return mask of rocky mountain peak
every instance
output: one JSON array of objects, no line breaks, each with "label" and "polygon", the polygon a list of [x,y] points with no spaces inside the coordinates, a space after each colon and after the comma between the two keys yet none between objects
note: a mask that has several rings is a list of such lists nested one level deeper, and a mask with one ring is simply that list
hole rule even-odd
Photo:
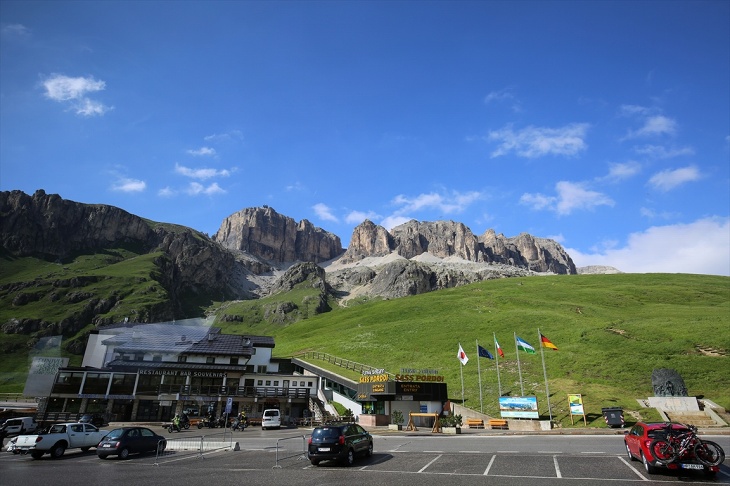
[{"label": "rocky mountain peak", "polygon": [[279,214],[272,207],[264,206],[243,209],[225,218],[213,239],[225,247],[234,250],[240,250],[271,262],[280,263],[289,263],[300,261],[317,263],[335,258],[344,252],[339,237],[313,225],[307,219],[297,222],[292,218]]},{"label": "rocky mountain peak", "polygon": [[520,267],[537,272],[550,272],[560,274],[576,274],[576,267],[567,252],[554,240],[535,237],[526,233],[510,238],[489,229],[478,239],[464,223],[449,221],[421,222],[412,220],[394,228],[389,232],[383,227],[366,220],[354,229],[350,244],[344,255],[339,259],[340,263],[353,263],[368,257],[380,257],[393,253],[407,259],[411,259],[427,253],[434,257],[442,259],[451,257],[470,262],[483,263],[496,263]]}]

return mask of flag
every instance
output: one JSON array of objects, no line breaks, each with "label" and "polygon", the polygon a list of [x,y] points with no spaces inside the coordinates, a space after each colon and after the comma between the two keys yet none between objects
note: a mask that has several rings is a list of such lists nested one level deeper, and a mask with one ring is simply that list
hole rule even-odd
[{"label": "flag", "polygon": [[558,350],[557,346],[555,345],[547,338],[544,335],[540,334],[541,342],[542,346],[548,348],[552,349],[556,351]]},{"label": "flag", "polygon": [[522,350],[527,353],[530,354],[535,354],[536,352],[533,346],[532,346],[517,336],[516,339],[518,349]]},{"label": "flag", "polygon": [[494,359],[494,358],[488,350],[479,345],[478,346],[478,356],[490,359]]},{"label": "flag", "polygon": [[495,345],[498,353],[500,357],[504,357],[505,356],[503,351],[495,337]]},{"label": "flag", "polygon": [[459,345],[459,351],[458,349],[457,357],[460,361],[462,365],[466,365],[468,361],[468,358],[463,349],[460,343]]}]

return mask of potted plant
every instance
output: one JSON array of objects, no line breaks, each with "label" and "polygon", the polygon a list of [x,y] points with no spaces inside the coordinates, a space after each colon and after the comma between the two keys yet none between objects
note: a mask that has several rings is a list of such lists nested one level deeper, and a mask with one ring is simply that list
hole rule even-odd
[{"label": "potted plant", "polygon": [[389,429],[394,430],[402,430],[404,417],[402,412],[396,409],[391,412],[391,422],[389,425]]},{"label": "potted plant", "polygon": [[443,433],[450,434],[461,434],[462,416],[457,414],[458,415],[450,415],[439,418],[442,429]]}]

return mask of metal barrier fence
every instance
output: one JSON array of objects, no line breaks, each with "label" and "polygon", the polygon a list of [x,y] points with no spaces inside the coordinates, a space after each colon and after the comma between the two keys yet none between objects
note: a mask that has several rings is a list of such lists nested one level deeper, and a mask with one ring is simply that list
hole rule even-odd
[{"label": "metal barrier fence", "polygon": [[159,458],[188,454],[193,454],[202,459],[204,452],[216,450],[229,449],[233,450],[238,443],[234,443],[232,432],[223,432],[225,433],[212,434],[197,436],[188,436],[176,438],[169,438],[159,441],[154,465],[159,465]]},{"label": "metal barrier fence", "polygon": [[[289,459],[296,458],[297,461],[305,460],[307,456],[307,435],[302,435],[300,436],[296,436],[278,439],[276,445],[276,462],[272,469],[281,468],[280,462]],[[302,440],[302,450],[288,455],[283,455],[287,449],[281,446],[280,442],[291,441]]]}]

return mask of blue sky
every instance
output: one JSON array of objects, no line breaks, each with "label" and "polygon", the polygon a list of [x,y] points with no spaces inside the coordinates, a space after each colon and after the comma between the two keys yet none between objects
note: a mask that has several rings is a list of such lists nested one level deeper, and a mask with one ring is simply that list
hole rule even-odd
[{"label": "blue sky", "polygon": [[730,1],[602,1],[362,2],[355,1],[185,2],[44,2],[3,0],[0,4],[0,190],[42,190],[74,201],[114,205],[144,218],[189,226],[213,236],[224,218],[246,207],[267,205],[297,221],[305,219],[339,236],[347,247],[353,228],[367,218],[389,229],[410,219],[462,221],[478,236],[490,228],[509,237],[525,232],[559,241],[578,265],[610,265],[627,272],[730,274]]}]

